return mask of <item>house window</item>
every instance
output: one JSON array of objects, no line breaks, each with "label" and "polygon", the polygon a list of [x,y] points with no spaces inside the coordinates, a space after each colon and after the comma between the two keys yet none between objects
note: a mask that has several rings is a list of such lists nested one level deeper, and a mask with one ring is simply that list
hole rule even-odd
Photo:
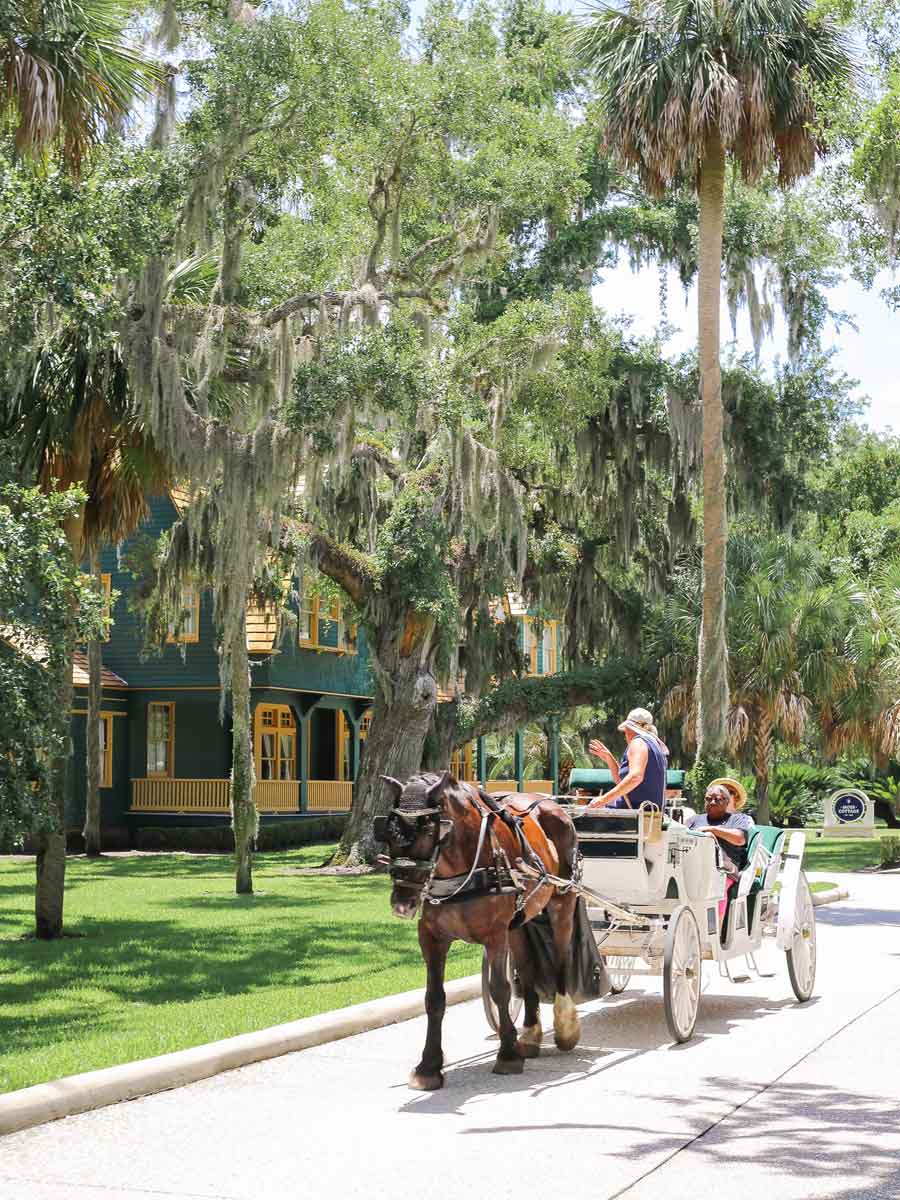
[{"label": "house window", "polygon": [[100,578],[101,590],[103,597],[102,628],[101,640],[105,642],[109,641],[110,637],[111,619],[111,573],[101,573]]},{"label": "house window", "polygon": [[147,721],[147,776],[169,778],[173,776],[174,754],[174,702],[152,702],[148,704]]},{"label": "house window", "polygon": [[100,742],[100,760],[101,766],[100,787],[107,788],[112,787],[112,756],[113,734],[113,719],[111,714],[101,714],[99,720]]},{"label": "house window", "polygon": [[344,620],[340,601],[323,599],[312,594],[307,594],[302,597],[299,616],[299,645],[309,648],[340,653],[356,653],[356,626],[348,626]]},{"label": "house window", "polygon": [[297,779],[296,766],[296,727],[292,711],[287,705],[259,705],[256,711],[255,762],[257,779],[261,781],[284,780],[293,780]]},{"label": "house window", "polygon": [[168,642],[189,643],[195,643],[199,642],[200,590],[193,585],[185,585],[182,589],[182,607],[180,629],[176,636],[177,621],[169,624]]},{"label": "house window", "polygon": [[458,780],[474,780],[474,760],[473,743],[470,742],[452,752],[450,768],[452,775]]},{"label": "house window", "polygon": [[542,627],[540,637],[537,632],[538,623],[533,617],[523,617],[522,647],[525,658],[527,673],[533,675],[546,675],[556,673],[558,660],[557,649],[559,621],[545,620],[541,623]]}]

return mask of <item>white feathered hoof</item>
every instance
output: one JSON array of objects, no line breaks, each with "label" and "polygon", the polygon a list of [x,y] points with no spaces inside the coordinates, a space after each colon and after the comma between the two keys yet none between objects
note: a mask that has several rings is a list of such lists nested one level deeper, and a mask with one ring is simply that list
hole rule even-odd
[{"label": "white feathered hoof", "polygon": [[557,994],[554,1001],[554,1038],[557,1048],[565,1052],[573,1050],[578,1044],[581,1034],[580,1022],[575,1004],[569,997]]},{"label": "white feathered hoof", "polygon": [[535,1058],[539,1056],[543,1032],[539,1022],[529,1027],[524,1027],[518,1040],[516,1048],[523,1058]]}]

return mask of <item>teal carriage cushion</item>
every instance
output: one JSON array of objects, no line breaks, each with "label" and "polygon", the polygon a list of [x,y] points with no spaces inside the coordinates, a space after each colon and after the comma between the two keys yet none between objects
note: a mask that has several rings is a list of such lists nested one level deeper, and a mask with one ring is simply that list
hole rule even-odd
[{"label": "teal carriage cushion", "polygon": [[[569,790],[582,789],[597,794],[610,790],[613,785],[612,773],[608,769],[596,768],[575,768],[570,772],[569,785]],[[671,769],[666,771],[666,786],[670,788],[680,788],[684,786],[685,772],[679,769]]]},{"label": "teal carriage cushion", "polygon": [[762,838],[762,844],[769,853],[774,853],[779,840],[786,832],[784,829],[768,826],[755,825],[749,832],[747,846],[747,862],[751,861],[758,840]]}]

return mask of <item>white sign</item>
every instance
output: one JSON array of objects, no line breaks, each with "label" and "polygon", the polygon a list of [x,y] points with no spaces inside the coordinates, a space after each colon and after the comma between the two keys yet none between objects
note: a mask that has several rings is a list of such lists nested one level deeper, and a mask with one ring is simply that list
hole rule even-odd
[{"label": "white sign", "polygon": [[828,836],[845,837],[875,837],[874,804],[861,789],[850,788],[840,790],[832,794],[825,802],[824,824],[824,834]]}]

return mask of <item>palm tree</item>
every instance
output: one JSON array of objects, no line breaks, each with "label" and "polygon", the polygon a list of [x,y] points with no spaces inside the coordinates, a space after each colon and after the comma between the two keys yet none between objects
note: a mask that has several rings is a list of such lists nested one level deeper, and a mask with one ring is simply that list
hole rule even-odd
[{"label": "palm tree", "polygon": [[[756,783],[757,821],[769,822],[768,791],[774,763],[776,739],[794,747],[802,743],[814,716],[847,692],[853,682],[853,664],[847,652],[847,639],[852,623],[852,589],[846,580],[829,581],[817,550],[801,543],[763,542],[740,538],[731,543],[728,583],[729,701],[726,713],[726,748],[739,760],[753,766]],[[683,721],[683,738],[688,745],[697,741],[698,707],[695,683],[697,636],[702,617],[692,578],[683,578],[664,608],[654,642],[661,659],[659,679],[664,721]]]},{"label": "palm tree", "polygon": [[626,0],[621,9],[602,4],[572,34],[581,61],[596,77],[604,106],[607,143],[624,165],[635,168],[644,186],[656,197],[685,181],[699,194],[698,346],[703,424],[703,600],[698,662],[699,710],[698,758],[719,759],[725,745],[728,702],[725,584],[727,534],[719,340],[725,176],[729,158],[745,180],[753,183],[775,161],[782,187],[810,172],[824,147],[815,128],[815,87],[846,79],[852,71],[846,43],[834,24],[815,14],[808,0]]},{"label": "palm tree", "polygon": [[88,149],[99,142],[109,128],[117,128],[138,100],[152,91],[163,78],[162,69],[126,43],[124,33],[130,10],[119,0],[5,0],[0,17],[0,118],[12,121],[17,149],[24,155],[41,156],[53,142],[59,142],[67,167],[77,172]]}]

